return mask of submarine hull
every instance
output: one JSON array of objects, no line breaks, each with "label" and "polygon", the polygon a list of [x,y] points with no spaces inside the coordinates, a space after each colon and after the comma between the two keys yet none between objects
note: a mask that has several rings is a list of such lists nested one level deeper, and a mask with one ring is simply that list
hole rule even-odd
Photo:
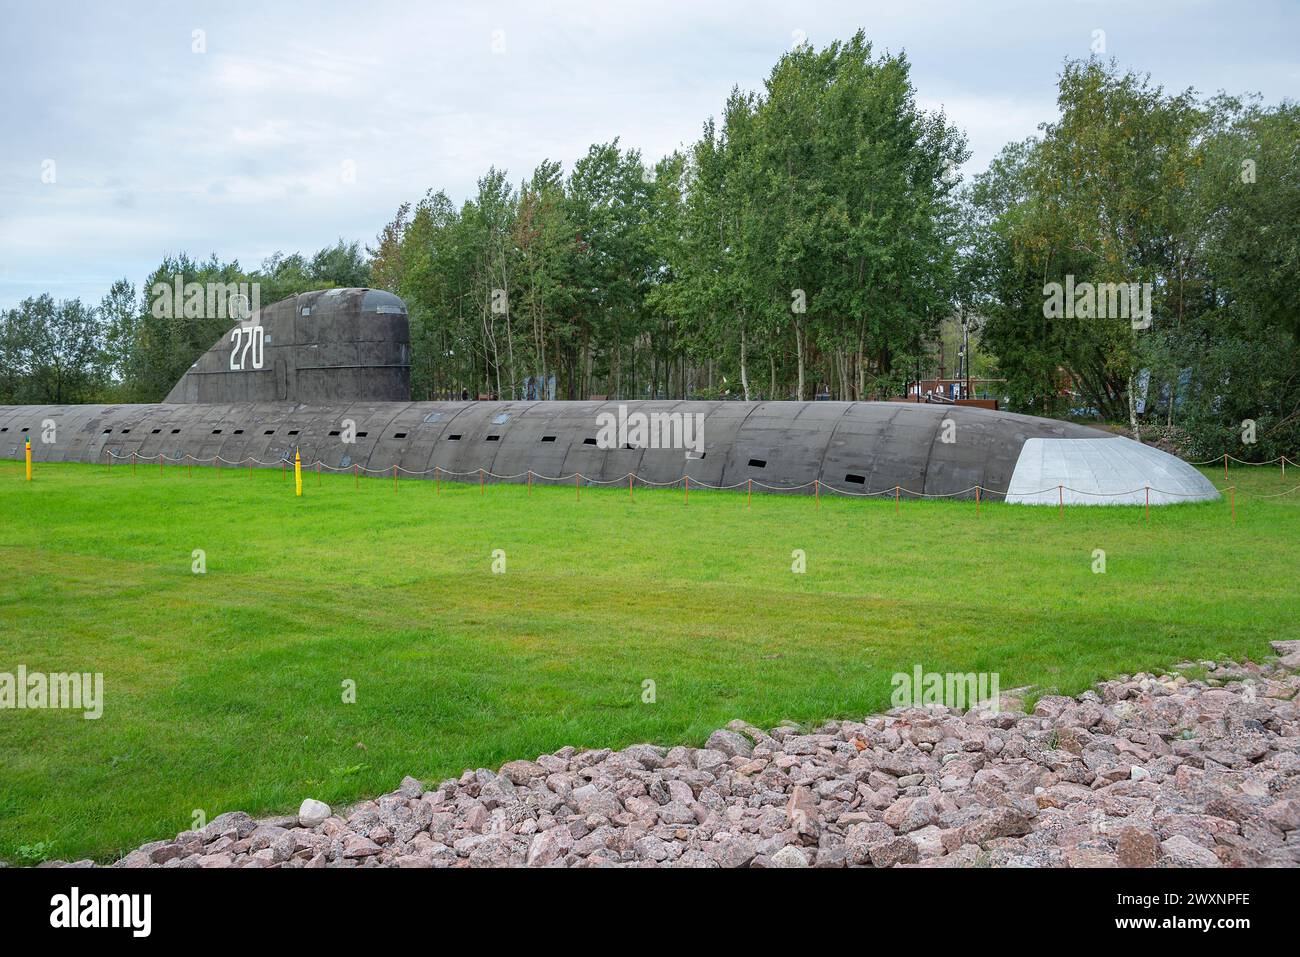
[{"label": "submarine hull", "polygon": [[584,402],[359,402],[337,404],[241,403],[0,407],[0,454],[21,459],[23,439],[31,435],[35,460],[104,463],[138,460],[277,467],[298,451],[304,463],[328,469],[386,475],[396,466],[404,476],[472,480],[532,482],[615,483],[632,474],[641,483],[726,487],[814,494],[814,487],[853,494],[899,494],[973,498],[978,485],[983,497],[1038,504],[1143,504],[1150,485],[1151,504],[1214,499],[1219,493],[1199,472],[1175,457],[1110,433],[1069,423],[972,407],[880,402],[712,402],[696,401]]}]

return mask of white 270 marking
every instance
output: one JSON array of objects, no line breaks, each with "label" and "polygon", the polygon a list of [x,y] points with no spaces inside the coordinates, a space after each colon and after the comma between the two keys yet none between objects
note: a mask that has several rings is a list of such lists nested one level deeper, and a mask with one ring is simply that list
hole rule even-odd
[{"label": "white 270 marking", "polygon": [[[260,325],[247,328],[236,326],[231,333],[232,347],[230,358],[230,370],[235,371],[242,371],[248,368],[261,369],[264,361],[264,327]],[[241,340],[244,346],[241,351]]]}]

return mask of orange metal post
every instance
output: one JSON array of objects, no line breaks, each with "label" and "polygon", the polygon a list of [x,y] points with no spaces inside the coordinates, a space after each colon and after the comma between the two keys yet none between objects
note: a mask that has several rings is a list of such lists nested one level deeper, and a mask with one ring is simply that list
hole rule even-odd
[{"label": "orange metal post", "polygon": [[685,490],[684,503],[688,505],[689,499],[689,474],[685,478]]},{"label": "orange metal post", "polygon": [[975,490],[976,494],[977,514],[977,519],[980,514],[980,494],[981,490],[979,486],[977,485]]},{"label": "orange metal post", "polygon": [[814,483],[815,493],[816,507],[819,511],[820,505],[820,487],[819,480],[815,478]]}]

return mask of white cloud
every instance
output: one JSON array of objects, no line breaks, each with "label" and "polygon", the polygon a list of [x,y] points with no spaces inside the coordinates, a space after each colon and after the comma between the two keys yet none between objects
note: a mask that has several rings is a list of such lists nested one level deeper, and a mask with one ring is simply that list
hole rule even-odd
[{"label": "white cloud", "polygon": [[[1087,55],[1092,29],[1101,26],[1120,63],[1150,70],[1170,87],[1260,89],[1270,100],[1300,96],[1293,43],[1298,14],[1293,4],[1263,4],[1246,17],[1225,0],[1189,4],[1160,0],[1135,6],[1027,0],[801,3],[669,0],[646,2],[368,3],[328,2],[300,5],[141,2],[130,19],[109,6],[10,5],[0,44],[0,308],[36,290],[96,299],[119,276],[141,282],[165,253],[184,251],[254,264],[274,250],[310,252],[341,237],[369,242],[404,200],[417,200],[432,186],[462,201],[492,164],[520,181],[545,157],[571,165],[591,144],[619,137],[650,161],[695,139],[705,118],[718,114],[731,87],[758,89],[797,28],[819,46],[865,27],[877,50],[907,50],[922,107],[938,107],[968,131],[973,157],[965,172],[981,169],[1005,142],[1031,134],[1054,115],[1054,83],[1064,57]],[[58,185],[40,184],[40,162],[58,160]],[[191,32],[206,30],[207,53],[191,52]],[[492,53],[492,30],[504,30],[505,52]],[[355,162],[356,182],[343,183],[339,167]]]}]

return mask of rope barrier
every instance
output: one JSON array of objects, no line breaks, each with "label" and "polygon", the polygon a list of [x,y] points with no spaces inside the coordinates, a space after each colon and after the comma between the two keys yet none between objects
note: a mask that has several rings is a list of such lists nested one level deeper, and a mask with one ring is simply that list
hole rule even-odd
[{"label": "rope barrier", "polygon": [[1300,484],[1282,492],[1269,494],[1254,494],[1254,497],[1261,498],[1274,498],[1288,495],[1300,489]]},{"label": "rope barrier", "polygon": [[[1204,466],[1212,464],[1217,464],[1223,460],[1230,460],[1242,465],[1255,465],[1260,466],[1276,464],[1280,462],[1285,463],[1289,456],[1283,455],[1270,460],[1259,462],[1254,462],[1243,460],[1226,453],[1221,457],[1216,457],[1205,461],[1191,462],[1186,463],[1195,466]],[[1293,465],[1295,461],[1293,457],[1291,461]]]},{"label": "rope barrier", "polygon": [[[360,474],[378,476],[392,474],[396,485],[399,473],[414,476],[434,475],[439,493],[442,477],[459,478],[479,477],[480,491],[484,491],[487,476],[499,481],[526,479],[530,494],[533,480],[558,484],[573,479],[579,495],[582,481],[590,485],[613,485],[628,482],[630,491],[637,484],[652,488],[684,487],[687,502],[692,483],[689,476],[665,482],[644,479],[633,472],[612,479],[599,479],[577,472],[551,477],[531,470],[520,473],[496,473],[482,468],[466,471],[445,469],[439,466],[424,470],[409,470],[397,465],[372,470],[354,463],[350,467],[358,487]],[[890,493],[890,488],[861,492],[839,488],[816,479],[800,484],[781,486],[768,484],[751,478],[740,482],[714,485],[696,479],[694,487],[717,491],[728,491],[744,487],[750,496],[754,488],[772,492],[794,492],[812,487],[819,507],[821,491],[847,497],[882,497]],[[105,450],[110,469],[113,461],[130,459],[134,471],[136,463],[158,461],[161,469],[164,463],[211,464],[218,468],[223,464],[236,467],[247,465],[251,474],[253,466],[268,468],[279,465],[287,479],[288,458],[267,462],[251,457],[231,461],[218,455],[203,459],[186,454],[170,457],[162,453],[152,456],[141,456],[135,452],[120,456],[111,450]],[[1081,489],[1059,484],[1016,494],[1031,497],[1058,490],[1058,506],[1063,506],[1063,492],[1093,497],[1119,497],[1144,492],[1148,506],[1150,492],[1172,497],[1195,497],[1200,493],[1165,490],[1148,485],[1129,490],[1110,492]],[[952,498],[974,494],[978,504],[986,494],[1006,496],[1010,492],[977,485],[947,493],[927,493],[896,486],[891,487],[898,505],[903,494],[914,498],[935,499]],[[308,465],[318,471],[345,472],[350,466],[332,466],[318,459]],[[1298,485],[1277,493],[1249,493],[1256,498],[1278,498],[1300,491]],[[1215,489],[1235,495],[1236,486],[1223,486]],[[1242,463],[1260,466],[1273,463]],[[1285,455],[1272,462],[1285,460]]]}]

